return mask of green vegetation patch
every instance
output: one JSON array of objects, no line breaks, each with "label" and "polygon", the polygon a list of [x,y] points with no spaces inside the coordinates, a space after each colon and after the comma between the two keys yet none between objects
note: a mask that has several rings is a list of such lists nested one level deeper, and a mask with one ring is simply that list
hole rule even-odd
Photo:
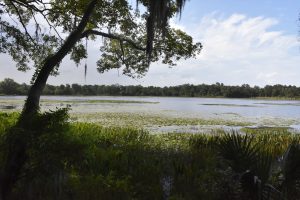
[{"label": "green vegetation patch", "polygon": [[141,101],[125,100],[87,100],[89,101],[85,101],[83,102],[92,103],[131,103],[146,104],[158,104],[159,102],[142,101]]},{"label": "green vegetation patch", "polygon": [[280,134],[289,134],[290,132],[290,127],[245,127],[240,130],[243,131],[247,133],[256,134],[263,134],[267,133]]},{"label": "green vegetation patch", "polygon": [[6,112],[0,112],[0,135],[1,135],[9,128],[15,124],[19,115],[19,113],[15,112],[8,113]]},{"label": "green vegetation patch", "polygon": [[217,119],[210,119],[192,118],[176,117],[172,117],[160,115],[155,115],[140,113],[125,113],[103,112],[96,113],[88,113],[84,114],[80,113],[72,113],[70,118],[74,121],[94,122],[102,125],[108,127],[115,126],[126,127],[128,126],[141,128],[155,126],[171,126],[178,125],[176,126],[193,125],[217,125],[240,126],[248,126],[253,124],[246,122],[242,122],[225,120]]},{"label": "green vegetation patch", "polygon": [[197,105],[212,106],[219,106],[234,107],[258,107],[260,106],[252,105],[247,105],[233,104],[199,104]]},{"label": "green vegetation patch", "polygon": [[[37,199],[57,199],[58,195],[62,199],[68,199],[71,195],[79,199],[96,199],[100,197],[107,200],[132,199],[138,199],[142,200],[151,199],[204,199],[219,200],[226,196],[227,199],[256,199],[247,195],[261,195],[266,191],[255,190],[244,182],[243,175],[249,171],[253,173],[248,180],[253,180],[253,176],[268,184],[281,189],[277,194],[285,195],[298,194],[297,198],[285,198],[289,199],[298,199],[299,189],[292,181],[299,181],[298,168],[300,164],[297,159],[300,155],[298,146],[300,139],[300,135],[289,133],[285,128],[275,134],[274,129],[257,129],[255,134],[248,132],[252,129],[245,129],[246,133],[235,132],[225,133],[220,131],[215,134],[152,134],[142,129],[123,127],[105,127],[95,123],[87,123],[79,122],[69,123],[64,110],[39,115],[31,130],[15,137],[25,137],[28,142],[24,171],[13,192],[14,199],[29,199],[33,196]],[[14,126],[19,113],[0,113],[0,144],[6,144],[7,140],[2,135],[15,133],[6,131]],[[3,145],[0,149],[0,166],[3,166],[6,151],[2,151],[8,145]],[[287,162],[280,166],[278,160],[284,155]],[[276,171],[271,167],[272,163],[276,164]],[[294,170],[288,171],[289,167],[295,166]],[[282,177],[289,181],[282,182]],[[287,152],[292,155],[286,157]]]},{"label": "green vegetation patch", "polygon": [[281,106],[300,106],[300,103],[275,103],[269,102],[266,102],[262,103],[255,103],[253,104],[267,105],[275,105],[278,106],[276,105]]},{"label": "green vegetation patch", "polygon": [[41,102],[46,103],[73,103],[71,104],[82,103],[98,104],[105,103],[115,103],[120,104],[124,103],[133,104],[157,104],[160,102],[143,101],[125,100],[41,100]]},{"label": "green vegetation patch", "polygon": [[288,97],[290,96],[278,96],[274,97],[268,96],[270,97],[252,97],[251,99],[266,100],[300,100],[300,96]]}]

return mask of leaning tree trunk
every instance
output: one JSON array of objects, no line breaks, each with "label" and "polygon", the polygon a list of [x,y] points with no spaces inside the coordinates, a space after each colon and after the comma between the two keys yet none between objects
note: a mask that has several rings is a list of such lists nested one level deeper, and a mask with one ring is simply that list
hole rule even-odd
[{"label": "leaning tree trunk", "polygon": [[[92,0],[88,5],[80,22],[76,29],[72,32],[70,34],[61,47],[56,53],[45,60],[44,64],[39,73],[34,83],[31,87],[21,115],[17,124],[18,128],[25,129],[26,131],[26,123],[34,115],[39,111],[39,107],[40,97],[45,86],[48,78],[51,72],[62,60],[70,51],[81,38],[81,35],[85,28],[96,5],[97,0]],[[3,172],[0,177],[0,199],[4,200],[8,199],[13,187],[17,180],[23,166],[26,160],[27,154],[26,155],[27,144],[26,140],[21,137],[26,137],[26,135],[21,135],[16,137],[10,137],[7,142],[9,146],[8,148],[7,157]],[[12,131],[10,134],[14,134]]]},{"label": "leaning tree trunk", "polygon": [[48,78],[51,72],[62,60],[70,51],[81,38],[81,35],[85,28],[88,22],[97,1],[98,0],[95,0],[91,1],[87,8],[81,21],[75,30],[71,33],[62,46],[55,54],[48,58],[43,66],[31,88],[30,88],[28,96],[23,109],[22,116],[25,115],[32,114],[36,113],[39,109],[39,103],[41,94],[46,84]]}]

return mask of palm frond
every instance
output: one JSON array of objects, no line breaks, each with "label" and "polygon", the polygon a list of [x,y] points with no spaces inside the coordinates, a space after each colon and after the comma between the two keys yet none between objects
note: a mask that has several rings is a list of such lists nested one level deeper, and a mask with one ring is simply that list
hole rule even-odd
[{"label": "palm frond", "polygon": [[219,151],[222,157],[229,161],[230,165],[234,171],[238,172],[239,173],[245,172],[247,170],[253,169],[257,161],[257,154],[258,150],[257,146],[253,143],[253,137],[248,135],[243,136],[237,133],[233,133],[231,134],[227,134],[222,138],[220,140],[219,147]]}]

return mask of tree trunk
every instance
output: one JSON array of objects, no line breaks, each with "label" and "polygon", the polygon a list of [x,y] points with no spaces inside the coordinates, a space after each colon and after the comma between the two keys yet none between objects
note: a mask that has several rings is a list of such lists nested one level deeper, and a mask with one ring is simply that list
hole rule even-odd
[{"label": "tree trunk", "polygon": [[95,6],[97,2],[97,0],[92,0],[94,1],[91,1],[87,8],[81,21],[75,30],[71,33],[62,46],[55,54],[48,58],[43,66],[31,88],[30,88],[28,96],[23,109],[22,116],[24,115],[33,114],[39,111],[39,103],[41,94],[46,84],[48,78],[51,72],[62,60],[70,51],[81,38],[81,35],[85,28],[87,24]]},{"label": "tree trunk", "polygon": [[[51,72],[62,60],[70,51],[81,38],[81,35],[85,28],[96,5],[97,0],[92,0],[88,5],[80,22],[76,29],[72,32],[70,34],[61,47],[55,54],[46,59],[46,60],[34,83],[31,87],[29,91],[27,99],[17,125],[18,128],[24,132],[31,127],[26,127],[26,122],[30,121],[31,117],[39,111],[39,107],[40,97],[45,86],[48,78]],[[26,160],[27,155],[26,152],[26,148],[27,144],[26,139],[21,137],[26,137],[26,134],[19,134],[14,132],[19,130],[15,129],[9,133],[9,135],[13,134],[16,136],[9,136],[7,140],[8,148],[7,157],[3,173],[0,178],[0,199],[4,200],[8,199],[14,185],[17,180],[23,166]]]}]

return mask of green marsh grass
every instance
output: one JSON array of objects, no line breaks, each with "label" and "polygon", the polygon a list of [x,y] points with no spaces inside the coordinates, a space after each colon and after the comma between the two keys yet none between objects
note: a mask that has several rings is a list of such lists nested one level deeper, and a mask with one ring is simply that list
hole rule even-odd
[{"label": "green marsh grass", "polygon": [[[42,133],[32,141],[34,145],[30,147],[26,168],[35,163],[44,163],[38,167],[32,167],[30,173],[25,173],[16,186],[13,194],[15,198],[30,199],[100,199],[114,200],[125,199],[185,199],[189,200],[198,199],[250,199],[241,178],[244,170],[251,170],[264,182],[274,185],[279,189],[284,188],[280,182],[280,178],[283,172],[279,170],[267,176],[262,175],[270,170],[270,160],[274,162],[284,155],[291,144],[299,144],[299,136],[291,133],[286,129],[276,130],[243,130],[244,133],[233,132],[227,133],[220,131],[213,134],[178,134],[174,133],[160,134],[152,134],[140,128],[129,127],[103,126],[98,123],[75,122],[67,123],[62,132],[52,128],[51,121],[59,120],[63,116],[54,113],[53,117],[46,115],[41,118],[42,122],[48,127],[46,135]],[[5,135],[8,129],[14,126],[19,113],[0,113],[0,136]],[[244,159],[251,158],[251,165]],[[242,152],[244,157],[237,156]]]}]

